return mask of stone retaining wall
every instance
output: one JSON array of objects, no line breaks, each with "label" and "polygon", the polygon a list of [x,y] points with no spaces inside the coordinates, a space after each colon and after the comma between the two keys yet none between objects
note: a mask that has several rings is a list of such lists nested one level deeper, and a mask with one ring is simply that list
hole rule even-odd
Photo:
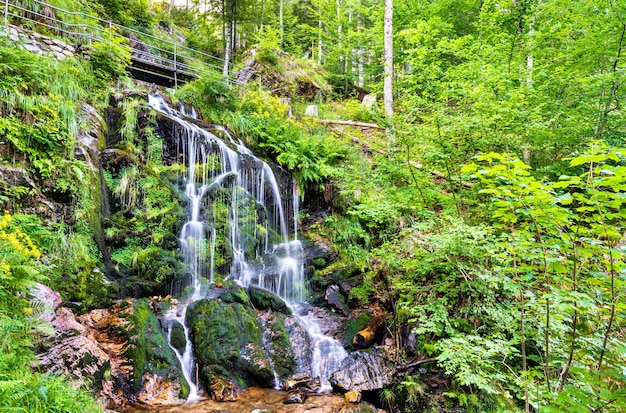
[{"label": "stone retaining wall", "polygon": [[36,32],[29,31],[17,26],[8,26],[8,37],[22,47],[32,52],[44,55],[52,56],[61,61],[67,57],[77,56],[77,52],[76,47],[54,38],[42,35]]}]

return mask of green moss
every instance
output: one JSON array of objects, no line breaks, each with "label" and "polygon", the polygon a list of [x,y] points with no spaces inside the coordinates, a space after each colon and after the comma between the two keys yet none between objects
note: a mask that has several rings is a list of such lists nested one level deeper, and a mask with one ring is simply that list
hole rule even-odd
[{"label": "green moss", "polygon": [[275,318],[269,318],[267,325],[271,342],[270,355],[273,361],[275,370],[278,376],[283,379],[292,375],[296,368],[294,355],[289,338],[284,326],[285,315],[281,314],[277,314]]},{"label": "green moss", "polygon": [[[132,387],[135,392],[141,388],[142,384],[141,378],[146,372],[163,376],[169,373],[171,377],[178,379],[181,384],[181,390],[180,397],[186,397],[188,393],[188,387],[180,371],[180,365],[173,351],[169,346],[156,317],[152,312],[148,300],[144,299],[134,301],[132,314],[128,316],[133,328],[128,332],[130,345],[125,354],[132,362],[133,366],[132,377]],[[172,374],[171,370],[172,365],[178,367]]]},{"label": "green moss", "polygon": [[245,289],[238,285],[234,285],[229,287],[225,294],[222,296],[222,300],[227,303],[239,303],[248,306],[250,305],[250,299],[246,293]]},{"label": "green moss", "polygon": [[203,300],[193,304],[188,310],[187,322],[191,329],[193,342],[197,359],[201,369],[201,378],[207,389],[215,375],[227,377],[238,383],[242,383],[244,388],[248,385],[263,385],[272,381],[272,373],[262,351],[261,328],[257,320],[256,314],[252,309],[245,307],[240,303],[229,303],[210,300]]},{"label": "green moss", "polygon": [[283,300],[279,297],[268,291],[255,287],[249,287],[248,292],[250,297],[250,301],[254,307],[260,310],[271,310],[283,313],[291,316],[292,312]]},{"label": "green moss", "polygon": [[365,327],[372,317],[366,313],[360,313],[357,318],[353,318],[346,321],[344,326],[346,337],[344,347],[352,349],[352,341],[356,334]]}]

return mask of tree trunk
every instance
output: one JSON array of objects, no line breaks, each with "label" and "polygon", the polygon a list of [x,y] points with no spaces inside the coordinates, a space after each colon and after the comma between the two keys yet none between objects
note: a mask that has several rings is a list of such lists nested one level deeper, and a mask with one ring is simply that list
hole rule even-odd
[{"label": "tree trunk", "polygon": [[322,16],[321,3],[318,7],[319,16],[318,19],[318,64],[322,65]]},{"label": "tree trunk", "polygon": [[393,106],[393,26],[393,0],[385,0],[384,27],[384,71],[385,75],[384,80],[384,103],[386,116],[391,119],[394,113]]},{"label": "tree trunk", "polygon": [[352,342],[353,345],[358,348],[365,348],[371,346],[378,335],[379,336],[385,326],[385,320],[384,316],[374,316],[368,323],[365,328],[358,332],[353,339]]},{"label": "tree trunk", "polygon": [[281,50],[284,49],[284,18],[283,14],[284,0],[280,0],[279,3],[279,10],[280,30],[280,44]]}]

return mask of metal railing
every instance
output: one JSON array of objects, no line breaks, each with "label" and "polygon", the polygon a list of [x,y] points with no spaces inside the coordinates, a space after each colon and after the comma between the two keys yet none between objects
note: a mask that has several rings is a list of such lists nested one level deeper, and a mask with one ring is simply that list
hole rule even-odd
[{"label": "metal railing", "polygon": [[[113,46],[121,41],[127,42],[130,47],[132,60],[145,64],[142,68],[136,67],[134,69],[157,76],[168,78],[177,86],[179,74],[188,77],[198,77],[211,74],[222,73],[227,83],[238,83],[233,74],[242,68],[222,59],[165,39],[161,38],[84,13],[71,11],[56,7],[39,0],[4,0],[4,27],[14,22],[22,25],[31,23],[49,29],[52,34],[64,37],[66,41],[73,41],[74,45],[90,45],[95,41]],[[172,75],[164,74],[162,70],[149,70],[150,65],[155,69],[164,69]],[[63,21],[57,16],[64,16]]]}]

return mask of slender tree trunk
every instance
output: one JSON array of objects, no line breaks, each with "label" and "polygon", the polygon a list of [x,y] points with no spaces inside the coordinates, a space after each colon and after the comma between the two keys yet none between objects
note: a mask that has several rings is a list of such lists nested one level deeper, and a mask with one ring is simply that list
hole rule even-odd
[{"label": "slender tree trunk", "polygon": [[318,21],[318,64],[322,65],[322,15],[321,2],[318,6],[318,14],[319,12]]},{"label": "slender tree trunk", "polygon": [[[603,106],[602,103],[606,94],[604,87],[602,91],[599,102],[598,115],[595,128],[594,129],[594,134],[596,138],[601,137],[604,133],[606,129],[606,126],[609,113],[616,109],[620,106],[616,99],[617,92],[622,83],[617,81],[614,76],[612,81],[610,90]],[[616,57],[612,66],[612,71],[613,77],[617,72],[618,66],[624,45],[626,33],[626,22],[624,22],[620,19],[621,24],[622,22],[621,34]],[[612,107],[613,101],[616,101],[614,106]]]},{"label": "slender tree trunk", "polygon": [[284,9],[283,11],[284,5],[284,0],[280,0],[279,3],[279,13],[280,33],[280,44],[281,50],[284,49],[284,14],[283,16]]},{"label": "slender tree trunk", "polygon": [[337,25],[338,46],[340,54],[339,55],[339,73],[345,73],[344,62],[342,39],[342,35],[341,12],[341,0],[336,0]]},{"label": "slender tree trunk", "polygon": [[393,116],[394,111],[393,106],[393,0],[385,0],[384,27],[384,91],[384,103],[386,115],[390,120]]},{"label": "slender tree trunk", "polygon": [[223,76],[227,77],[229,73],[229,69],[228,65],[230,54],[230,27],[226,17],[226,0],[222,0],[222,28],[223,50]]}]

